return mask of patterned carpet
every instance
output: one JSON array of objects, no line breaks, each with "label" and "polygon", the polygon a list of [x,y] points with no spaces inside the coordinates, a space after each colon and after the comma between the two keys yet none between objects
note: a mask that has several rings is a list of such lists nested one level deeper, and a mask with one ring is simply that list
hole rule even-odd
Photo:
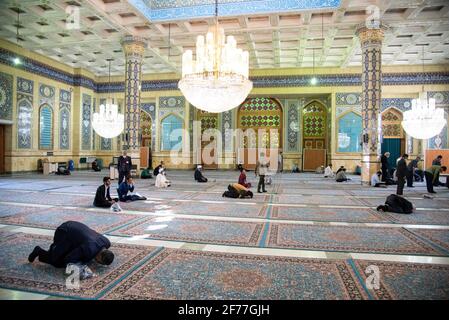
[{"label": "patterned carpet", "polygon": [[[200,185],[192,180],[192,171],[168,171],[174,186],[163,190],[154,188],[154,180],[135,180],[138,192],[150,200],[120,204],[124,212],[116,213],[106,209],[93,208],[92,203],[96,189],[105,173],[77,172],[68,177],[47,176],[32,174],[0,177],[0,200],[0,288],[65,298],[94,299],[375,299],[449,299],[449,191],[438,187],[436,199],[424,199],[425,185],[417,183],[414,189],[405,188],[405,195],[421,210],[409,215],[377,212],[371,208],[382,204],[388,195],[395,192],[395,188],[382,189],[361,187],[359,177],[354,177],[350,183],[340,184],[313,174],[285,174],[275,176],[267,194],[255,194],[254,199],[228,199],[221,196],[229,183],[236,182],[238,172],[222,171],[206,171],[206,176],[215,182]],[[26,257],[36,245],[48,247],[52,239],[52,230],[66,220],[80,221],[111,238],[116,259],[109,268],[92,263],[91,267],[98,276],[82,282],[79,290],[67,290],[65,271],[37,262],[29,264]],[[371,290],[367,288],[368,270],[373,266],[380,269],[380,288]],[[406,224],[394,227],[386,224]]]},{"label": "patterned carpet", "polygon": [[69,220],[81,222],[102,233],[107,231],[141,219],[142,217],[130,215],[105,212],[94,212],[77,209],[72,209],[53,208],[49,209],[40,209],[39,211],[35,211],[15,214],[7,217],[0,218],[0,223],[5,224],[19,225],[51,229],[55,229],[64,222]]},{"label": "patterned carpet", "polygon": [[58,269],[46,264],[41,263],[36,260],[32,265],[27,260],[28,255],[37,244],[44,248],[48,248],[51,243],[52,238],[48,237],[18,233],[6,237],[0,238],[0,255],[1,259],[0,270],[0,287],[27,291],[66,297],[83,298],[97,298],[106,290],[111,286],[125,277],[127,273],[139,266],[155,249],[154,247],[133,246],[118,244],[114,244],[111,248],[115,254],[114,262],[110,266],[105,267],[92,262],[89,266],[97,276],[93,278],[81,281],[79,289],[68,289],[66,285],[66,276],[64,276],[64,269]]},{"label": "patterned carpet", "polygon": [[119,229],[112,233],[112,235],[131,236],[139,236],[146,235],[147,238],[163,240],[184,241],[200,243],[240,245],[248,246],[256,245],[260,237],[263,226],[263,223],[237,222],[215,221],[207,220],[174,218],[168,217],[166,218],[149,218],[144,221],[140,221]]},{"label": "patterned carpet", "polygon": [[313,208],[289,207],[273,206],[271,217],[274,219],[295,220],[316,221],[325,221],[365,223],[372,222],[392,222],[387,217],[378,213],[374,210],[368,209],[355,209],[347,208],[349,209],[335,208]]},{"label": "patterned carpet", "polygon": [[406,230],[399,228],[342,227],[324,226],[310,226],[298,225],[276,224],[272,223],[270,227],[268,245],[269,247],[292,248],[299,248],[311,250],[362,252],[388,253],[393,254],[432,255],[445,255],[446,253],[434,248],[429,244],[423,241]]},{"label": "patterned carpet", "polygon": [[281,300],[294,299],[366,299],[367,295],[357,279],[351,267],[346,261],[328,260],[302,259],[225,254],[166,249],[137,270],[129,277],[105,296],[105,299],[192,299],[196,300],[213,299],[277,299]]},{"label": "patterned carpet", "polygon": [[374,299],[389,300],[395,299],[410,300],[445,300],[449,299],[449,265],[443,265],[416,264],[406,263],[399,263],[372,261],[359,261],[354,261],[354,263],[364,281],[371,272],[363,272],[371,265],[376,265],[379,269],[380,275],[380,284],[379,289],[373,289],[372,294]]}]

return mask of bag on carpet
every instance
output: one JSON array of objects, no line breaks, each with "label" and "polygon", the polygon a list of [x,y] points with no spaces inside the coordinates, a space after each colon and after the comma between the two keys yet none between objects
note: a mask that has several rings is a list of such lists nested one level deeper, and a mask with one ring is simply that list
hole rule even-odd
[{"label": "bag on carpet", "polygon": [[116,212],[121,212],[122,210],[119,204],[118,203],[117,201],[116,203],[114,203],[111,207],[111,211]]}]

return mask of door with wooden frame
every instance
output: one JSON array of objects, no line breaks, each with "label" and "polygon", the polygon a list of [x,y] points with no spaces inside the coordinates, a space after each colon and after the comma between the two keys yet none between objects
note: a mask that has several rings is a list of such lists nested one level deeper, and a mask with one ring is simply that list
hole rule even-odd
[{"label": "door with wooden frame", "polygon": [[303,171],[315,171],[317,167],[326,165],[327,128],[327,111],[325,106],[321,103],[317,101],[313,101],[307,105],[303,109]]},{"label": "door with wooden frame", "polygon": [[394,108],[387,108],[382,114],[382,139],[381,150],[382,154],[386,152],[390,152],[390,156],[388,160],[390,168],[396,168],[396,161],[405,151],[405,135],[401,124],[403,116],[402,117],[402,112]]},{"label": "door with wooden frame", "polygon": [[[198,159],[201,159],[201,163],[204,169],[218,169],[218,161],[217,142],[216,131],[215,131],[218,127],[218,114],[206,112],[198,109],[197,118],[201,125],[201,153]],[[203,135],[206,131],[204,138],[205,141],[203,141]]]},{"label": "door with wooden frame", "polygon": [[[238,113],[238,128],[242,130],[243,137],[238,140],[238,156],[239,162],[247,169],[254,170],[261,151],[257,148],[262,148],[265,152],[265,157],[269,160],[275,161],[275,165],[270,163],[270,167],[277,166],[278,157],[275,153],[282,148],[282,122],[283,112],[281,104],[275,98],[268,98],[263,97],[259,98],[248,98],[240,107]],[[273,159],[270,158],[271,154],[273,154]]]},{"label": "door with wooden frame", "polygon": [[141,166],[150,166],[152,162],[152,138],[153,130],[152,126],[153,124],[151,115],[141,109],[140,114],[140,118],[141,140],[141,156],[142,162]]}]

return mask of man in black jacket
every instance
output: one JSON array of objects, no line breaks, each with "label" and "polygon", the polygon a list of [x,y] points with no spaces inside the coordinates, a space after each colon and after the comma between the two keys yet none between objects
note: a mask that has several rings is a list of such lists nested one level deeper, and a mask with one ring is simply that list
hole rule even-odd
[{"label": "man in black jacket", "polygon": [[397,164],[396,177],[397,175],[398,181],[397,190],[396,194],[402,196],[405,183],[405,179],[408,174],[407,164],[408,154],[404,154],[400,159]]},{"label": "man in black jacket", "polygon": [[119,177],[118,184],[119,186],[130,173],[132,168],[132,162],[131,157],[127,156],[127,152],[123,150],[123,155],[119,157],[118,163],[118,167]]},{"label": "man in black jacket", "polygon": [[385,152],[381,157],[381,165],[382,177],[382,181],[385,182],[389,179],[389,175],[388,171],[389,167],[388,158],[390,157],[390,153],[389,152]]},{"label": "man in black jacket", "polygon": [[93,205],[97,207],[106,208],[110,208],[114,203],[118,202],[119,198],[112,199],[110,195],[110,189],[111,181],[110,177],[104,177],[103,180],[103,185],[99,186],[97,189]]},{"label": "man in black jacket", "polygon": [[95,259],[96,262],[104,265],[110,265],[114,259],[114,254],[108,249],[111,245],[110,241],[104,236],[91,229],[87,226],[79,222],[73,221],[67,221],[60,225],[55,232],[53,242],[48,251],[36,246],[28,258],[30,264],[38,257],[40,262],[46,263],[58,268],[66,267],[70,263],[79,263],[86,264]]},{"label": "man in black jacket", "polygon": [[390,212],[405,214],[409,214],[414,212],[415,208],[414,208],[412,203],[406,199],[402,197],[397,195],[391,194],[391,195],[387,197],[385,204],[386,205],[381,205],[377,207],[377,211]]},{"label": "man in black jacket", "polygon": [[415,175],[415,172],[418,167],[419,161],[421,160],[420,156],[417,156],[416,159],[412,160],[408,165],[407,182],[407,187],[413,187],[413,183]]}]

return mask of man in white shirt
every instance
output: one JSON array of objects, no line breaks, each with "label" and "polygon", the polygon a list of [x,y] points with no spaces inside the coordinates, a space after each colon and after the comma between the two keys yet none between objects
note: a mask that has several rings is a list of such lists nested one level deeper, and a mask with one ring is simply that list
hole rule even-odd
[{"label": "man in white shirt", "polygon": [[332,164],[329,164],[325,169],[324,174],[324,178],[334,178],[335,176],[335,174],[332,169]]},{"label": "man in white shirt", "polygon": [[379,171],[372,175],[371,180],[371,186],[374,187],[386,187],[385,183],[381,182],[382,171]]}]

